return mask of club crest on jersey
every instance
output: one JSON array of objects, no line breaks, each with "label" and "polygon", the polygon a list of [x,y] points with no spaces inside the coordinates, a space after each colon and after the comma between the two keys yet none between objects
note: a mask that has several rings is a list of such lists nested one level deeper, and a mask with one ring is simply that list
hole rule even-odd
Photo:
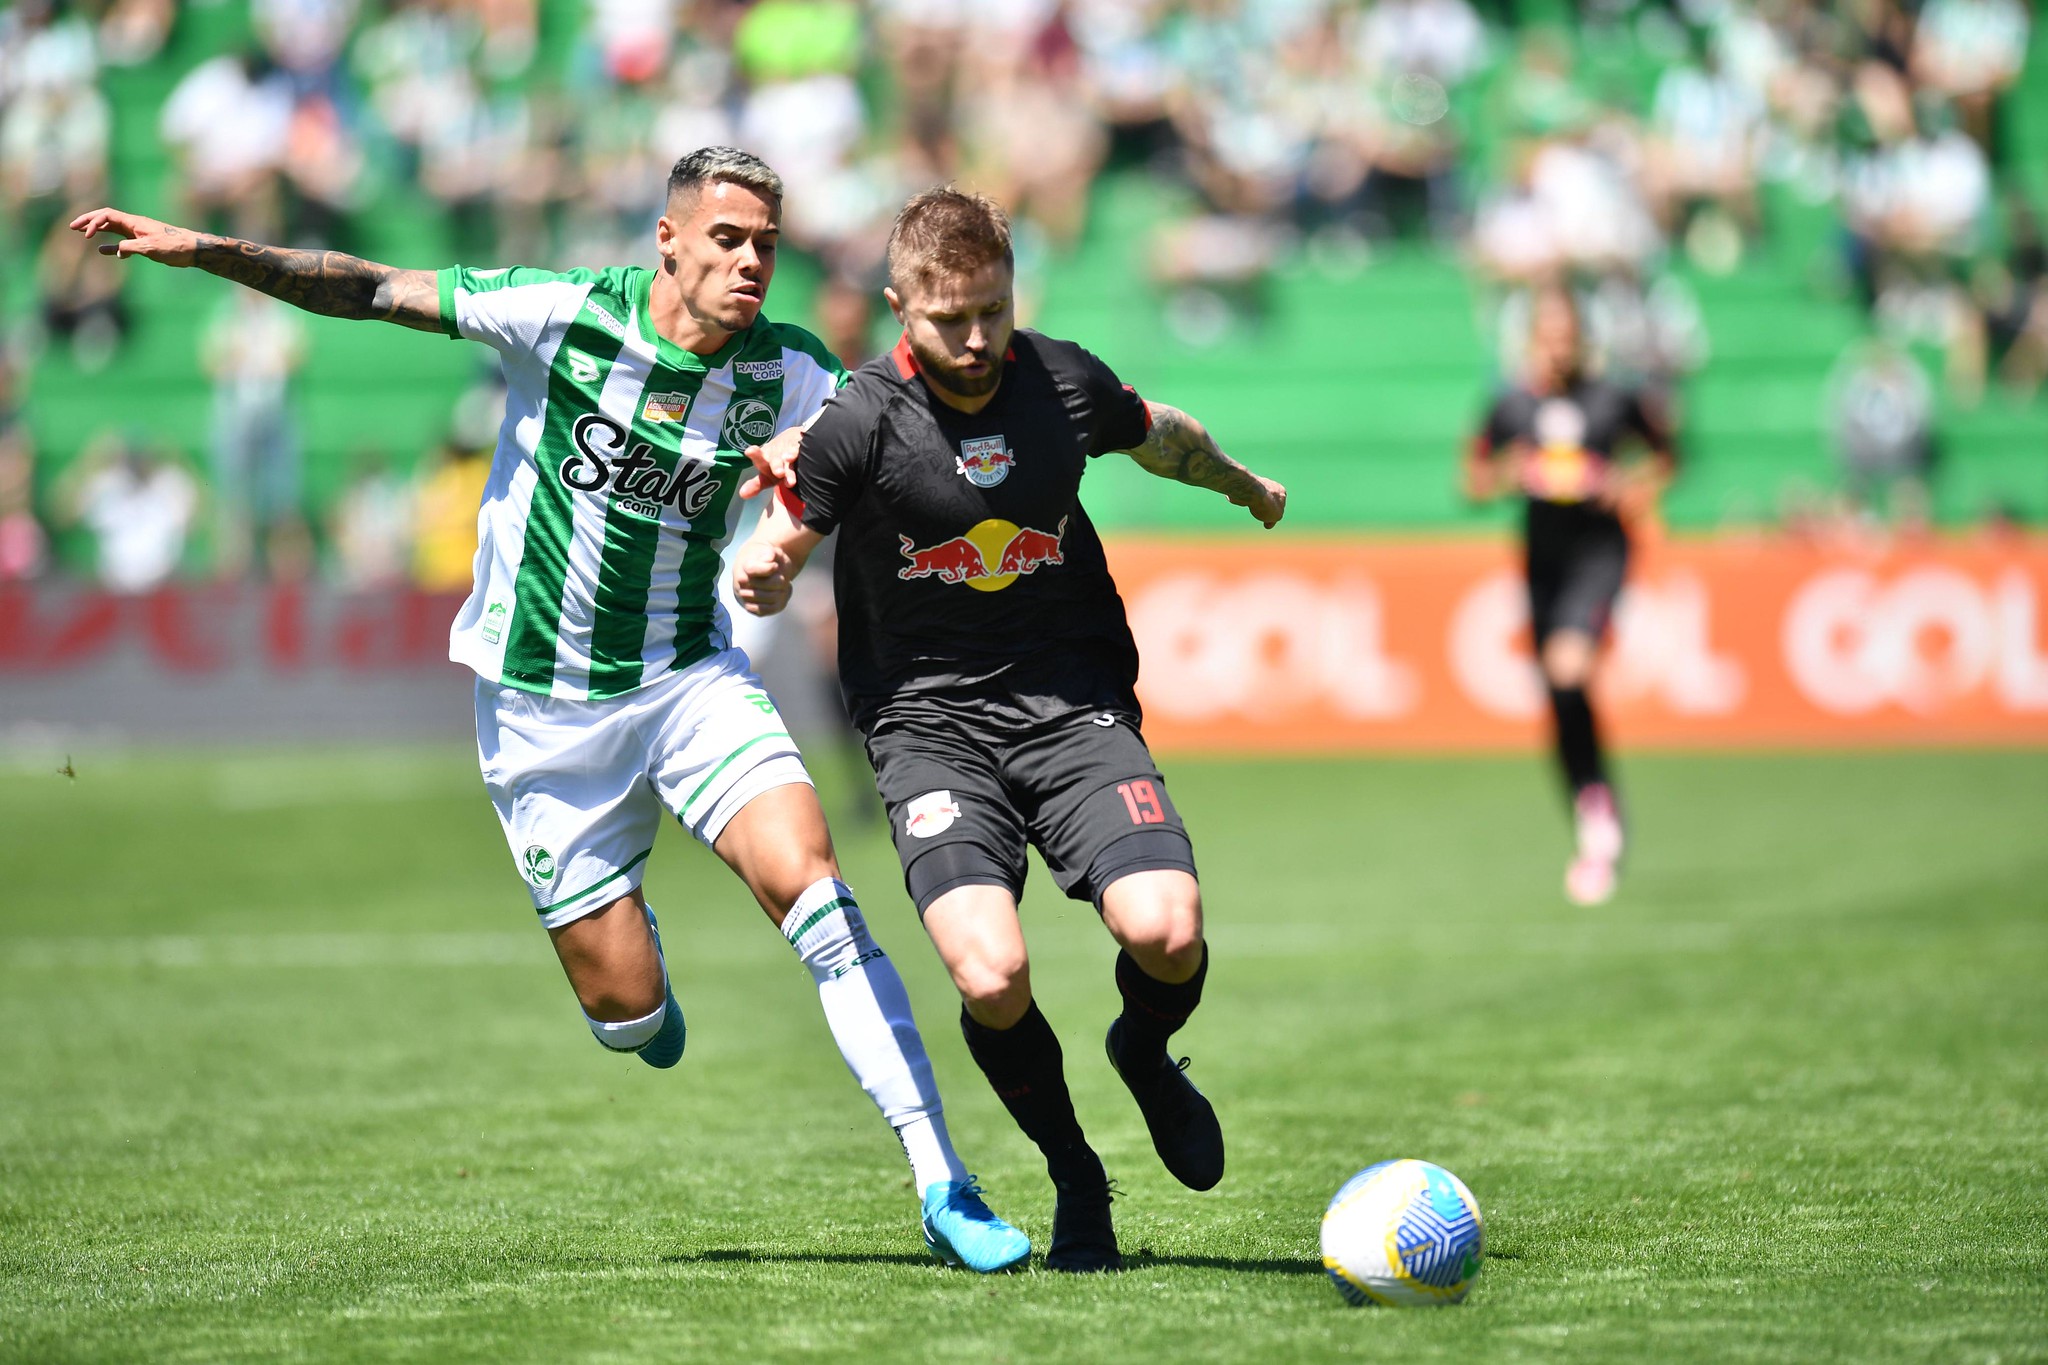
[{"label": "club crest on jersey", "polygon": [[906,809],[906,833],[912,837],[922,839],[934,837],[952,826],[960,816],[960,809],[949,790],[941,789],[914,798]]},{"label": "club crest on jersey", "polygon": [[563,484],[576,491],[594,493],[608,490],[618,506],[645,517],[658,519],[666,507],[692,520],[703,513],[722,484],[714,466],[684,458],[672,470],[663,468],[649,442],[628,443],[628,430],[609,418],[593,413],[578,417],[570,429],[573,452],[561,461],[556,473]]},{"label": "club crest on jersey", "polygon": [[742,451],[752,445],[759,445],[772,437],[775,431],[776,413],[767,403],[753,399],[739,399],[730,404],[725,418],[723,431],[725,448]]},{"label": "club crest on jersey", "polygon": [[900,552],[908,563],[897,571],[901,581],[933,577],[950,584],[965,584],[979,591],[998,591],[1011,585],[1018,577],[1031,574],[1042,566],[1063,564],[1062,542],[1068,519],[1063,517],[1052,534],[997,518],[982,521],[960,536],[920,549],[910,537],[899,534]]},{"label": "club crest on jersey", "polygon": [[1002,483],[1016,462],[1015,454],[1007,448],[1004,437],[998,436],[964,440],[960,443],[961,453],[956,459],[956,470],[977,487],[990,488]]},{"label": "club crest on jersey", "polygon": [[684,420],[690,405],[690,395],[678,392],[662,392],[648,394],[641,415],[643,420],[658,423]]}]

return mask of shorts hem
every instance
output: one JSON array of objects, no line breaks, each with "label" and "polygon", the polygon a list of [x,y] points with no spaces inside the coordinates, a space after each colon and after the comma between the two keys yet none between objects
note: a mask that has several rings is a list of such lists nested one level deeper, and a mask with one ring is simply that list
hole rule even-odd
[{"label": "shorts hem", "polygon": [[542,926],[547,929],[559,928],[586,916],[638,889],[642,881],[644,863],[652,849],[640,853],[623,868],[590,887],[544,906],[536,906],[535,910]]},{"label": "shorts hem", "polygon": [[1198,879],[1199,875],[1193,857],[1192,842],[1183,830],[1156,829],[1128,834],[1105,847],[1091,865],[1086,876],[1068,891],[1071,898],[1089,900],[1100,914],[1107,890],[1122,878],[1141,872],[1163,870],[1180,871]]},{"label": "shorts hem", "polygon": [[918,917],[922,921],[928,908],[940,898],[954,890],[965,886],[978,885],[996,886],[1008,892],[1015,901],[1021,899],[1021,889],[996,874],[986,873],[972,873],[958,876],[942,882],[924,892],[916,898],[915,906]]},{"label": "shorts hem", "polygon": [[801,785],[814,788],[815,784],[799,755],[793,751],[785,751],[765,758],[744,773],[713,801],[703,818],[695,825],[690,824],[679,814],[677,820],[708,848],[713,846],[729,824],[756,797],[782,786]]}]

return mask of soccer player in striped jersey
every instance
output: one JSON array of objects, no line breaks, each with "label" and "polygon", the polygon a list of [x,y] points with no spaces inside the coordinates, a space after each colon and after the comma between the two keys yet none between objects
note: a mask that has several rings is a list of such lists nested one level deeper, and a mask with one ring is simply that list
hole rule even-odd
[{"label": "soccer player in striped jersey", "polygon": [[1022,1263],[1030,1242],[988,1210],[950,1144],[930,1064],[897,971],[874,942],[838,869],[826,822],[798,752],[731,635],[715,591],[721,551],[733,532],[745,475],[773,435],[808,421],[847,376],[809,332],[762,317],[778,239],[783,183],[759,158],[733,148],[700,148],[675,164],[656,232],[657,266],[552,272],[527,268],[402,270],[331,252],[284,249],[199,233],[106,207],[77,217],[76,231],[121,235],[100,252],[200,268],[320,314],[382,321],[487,343],[500,353],[508,387],[506,413],[480,515],[474,589],[451,630],[451,658],[474,669],[480,765],[518,867],[598,1042],[665,1068],[681,1059],[686,1031],[640,880],[664,808],[735,870],[810,971],[842,1056],[900,1138],[922,1196],[923,1232],[934,1255],[987,1272]]}]

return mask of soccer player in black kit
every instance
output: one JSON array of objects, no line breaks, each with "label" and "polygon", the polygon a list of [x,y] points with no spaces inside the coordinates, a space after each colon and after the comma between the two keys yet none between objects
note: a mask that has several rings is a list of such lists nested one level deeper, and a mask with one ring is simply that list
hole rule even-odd
[{"label": "soccer player in black kit", "polygon": [[[1582,906],[1603,903],[1613,895],[1624,842],[1623,826],[1587,692],[1601,641],[1627,569],[1629,523],[1647,514],[1676,468],[1673,443],[1654,401],[1584,373],[1580,317],[1569,290],[1550,286],[1534,298],[1523,381],[1496,399],[1466,461],[1466,491],[1482,501],[1518,490],[1527,499],[1525,548],[1532,631],[1552,710],[1557,752],[1573,805],[1576,847],[1566,875],[1566,895]],[[1625,463],[1618,457],[1639,443],[1647,457]]]},{"label": "soccer player in black kit", "polygon": [[[1081,346],[1013,327],[1013,261],[1005,216],[988,199],[943,187],[912,198],[890,234],[888,300],[905,330],[894,351],[862,367],[802,436],[791,497],[781,491],[735,562],[735,595],[752,612],[779,610],[807,554],[836,529],[841,684],[877,775],[911,897],[963,1000],[961,1026],[972,1055],[1013,1117],[1044,1154],[1057,1193],[1048,1268],[1082,1272],[1120,1268],[1106,1175],[1073,1110],[1057,1036],[1034,1002],[1018,907],[1032,843],[1066,895],[1092,902],[1120,948],[1114,974],[1124,1005],[1105,1038],[1110,1060],[1138,1103],[1162,1162],[1186,1186],[1207,1190],[1223,1177],[1225,1145],[1213,1108],[1168,1056],[1168,1040],[1199,1004],[1209,963],[1191,843],[1139,730],[1138,655],[1097,534],[1077,496],[1089,459],[1122,450],[1149,472],[1220,492],[1270,528],[1283,516],[1286,490],[1230,460],[1195,420],[1173,407],[1145,402]],[[779,462],[769,481],[790,482]]]}]

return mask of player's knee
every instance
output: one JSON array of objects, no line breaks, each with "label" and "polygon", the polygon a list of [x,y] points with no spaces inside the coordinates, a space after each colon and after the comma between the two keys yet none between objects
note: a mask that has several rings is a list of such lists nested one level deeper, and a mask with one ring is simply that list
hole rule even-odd
[{"label": "player's knee", "polygon": [[1593,641],[1580,631],[1560,631],[1545,641],[1541,656],[1542,669],[1549,686],[1562,689],[1583,688],[1589,680],[1595,653]]},{"label": "player's knee", "polygon": [[1202,915],[1199,888],[1191,876],[1161,876],[1149,879],[1138,893],[1118,898],[1112,930],[1129,953],[1149,975],[1168,980],[1184,979],[1199,967],[1203,952]]},{"label": "player's knee", "polygon": [[1015,1024],[1029,1010],[1031,999],[1028,963],[1021,955],[975,956],[953,967],[954,981],[963,1001],[976,1019],[990,1027],[1005,1028]]}]

